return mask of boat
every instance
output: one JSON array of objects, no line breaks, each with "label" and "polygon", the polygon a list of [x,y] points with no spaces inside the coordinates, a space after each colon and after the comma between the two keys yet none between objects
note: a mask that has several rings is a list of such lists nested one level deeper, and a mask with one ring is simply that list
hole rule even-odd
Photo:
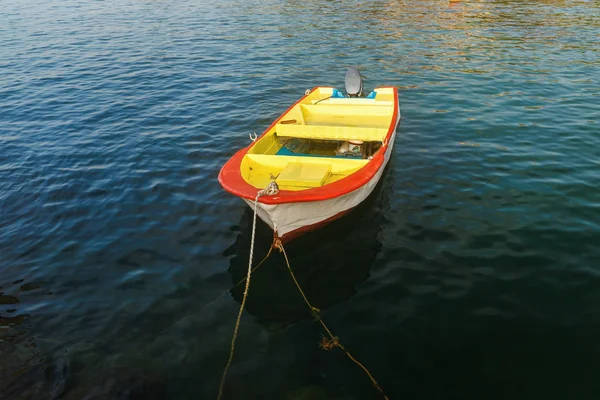
[{"label": "boat", "polygon": [[286,242],[301,234],[318,228],[345,215],[366,199],[376,186],[391,156],[397,128],[401,119],[397,88],[392,86],[377,87],[366,96],[363,92],[362,76],[356,67],[350,67],[346,74],[346,95],[332,86],[318,86],[310,90],[272,123],[260,136],[252,138],[252,143],[236,152],[221,168],[218,179],[224,190],[245,200],[263,221],[271,227],[279,238]]}]

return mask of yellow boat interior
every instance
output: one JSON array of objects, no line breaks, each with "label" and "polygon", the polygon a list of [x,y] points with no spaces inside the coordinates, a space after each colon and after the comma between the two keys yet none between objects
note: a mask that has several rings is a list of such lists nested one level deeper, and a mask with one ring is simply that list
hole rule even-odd
[{"label": "yellow boat interior", "polygon": [[394,113],[394,88],[377,88],[366,97],[346,97],[335,89],[328,87],[318,87],[292,108],[264,135],[251,146],[241,163],[241,173],[245,181],[259,189],[265,188],[272,180],[276,181],[280,189],[296,191],[310,189],[329,184],[345,177],[364,167],[379,150],[387,135]]}]

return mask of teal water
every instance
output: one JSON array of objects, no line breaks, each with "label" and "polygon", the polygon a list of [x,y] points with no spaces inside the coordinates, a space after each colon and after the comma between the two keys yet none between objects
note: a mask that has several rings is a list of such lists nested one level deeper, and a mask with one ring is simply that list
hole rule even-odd
[{"label": "teal water", "polygon": [[[243,289],[228,290],[244,276],[249,249],[251,216],[244,202],[222,191],[216,179],[220,167],[238,148],[249,144],[248,132],[261,131],[309,88],[328,84],[342,89],[345,69],[354,64],[362,70],[367,91],[378,85],[398,86],[403,115],[390,164],[374,196],[346,218],[287,245],[290,260],[308,296],[342,343],[369,368],[391,399],[596,399],[600,394],[600,158],[600,4],[596,1],[365,1],[104,1],[78,0],[40,2],[5,0],[0,5],[0,399],[215,399]],[[255,273],[225,394],[227,399],[378,399],[368,379],[341,352],[318,349],[321,333],[295,289],[278,253]],[[259,225],[256,253],[262,259],[272,239],[267,227]]]}]

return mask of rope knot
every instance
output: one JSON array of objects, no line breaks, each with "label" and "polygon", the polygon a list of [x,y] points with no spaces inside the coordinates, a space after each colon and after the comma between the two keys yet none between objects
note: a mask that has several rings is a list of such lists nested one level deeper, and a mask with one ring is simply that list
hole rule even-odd
[{"label": "rope knot", "polygon": [[280,238],[278,237],[274,237],[274,241],[273,242],[272,247],[278,250],[279,250],[280,253],[283,252],[283,246]]},{"label": "rope knot", "polygon": [[276,182],[277,181],[271,181],[268,186],[264,189],[258,192],[257,197],[264,196],[264,195],[271,196],[277,195],[279,192],[279,188]]},{"label": "rope knot", "polygon": [[329,339],[322,335],[322,339],[318,346],[325,351],[329,351],[336,347],[340,347],[339,338],[335,336],[331,337],[331,339]]}]

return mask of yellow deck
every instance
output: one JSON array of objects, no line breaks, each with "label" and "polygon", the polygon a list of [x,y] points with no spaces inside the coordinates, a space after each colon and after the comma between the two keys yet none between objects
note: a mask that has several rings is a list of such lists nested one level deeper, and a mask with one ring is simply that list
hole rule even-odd
[{"label": "yellow deck", "polygon": [[323,157],[276,155],[283,145],[281,141],[291,138],[332,141],[360,140],[364,142],[384,142],[394,114],[394,93],[392,88],[375,89],[376,95],[374,99],[358,98],[329,98],[333,92],[332,88],[319,87],[285,114],[278,123],[262,136],[248,151],[241,164],[241,172],[244,179],[259,190],[265,187],[274,179],[282,190],[304,190],[329,184],[343,178],[365,166],[370,161],[366,159],[352,159],[340,157]]}]

